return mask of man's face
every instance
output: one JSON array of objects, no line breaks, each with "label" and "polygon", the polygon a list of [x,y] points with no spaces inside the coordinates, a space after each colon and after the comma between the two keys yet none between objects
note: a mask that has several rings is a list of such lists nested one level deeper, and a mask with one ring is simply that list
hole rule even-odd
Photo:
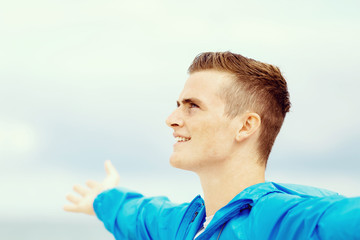
[{"label": "man's face", "polygon": [[173,147],[173,152],[170,158],[170,163],[175,167],[195,171],[200,171],[209,167],[215,167],[223,162],[230,157],[233,151],[237,127],[234,119],[230,119],[224,115],[225,102],[219,96],[220,91],[225,84],[229,84],[231,80],[230,74],[213,70],[206,70],[191,74],[186,82],[183,90],[180,95],[177,103],[178,107],[166,120],[167,125],[173,128],[176,141]]}]

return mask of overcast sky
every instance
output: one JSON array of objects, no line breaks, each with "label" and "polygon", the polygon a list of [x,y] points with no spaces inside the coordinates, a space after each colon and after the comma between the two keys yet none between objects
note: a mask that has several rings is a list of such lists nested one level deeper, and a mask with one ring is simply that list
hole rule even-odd
[{"label": "overcast sky", "polygon": [[360,195],[359,119],[360,115],[360,63],[360,22],[358,1],[167,1],[66,1],[14,1],[2,2],[0,9],[0,176],[1,192],[0,217],[40,217],[47,216],[68,217],[61,209],[66,195],[74,183],[81,183],[90,178],[101,180],[104,176],[103,161],[110,158],[122,176],[122,185],[138,190],[148,195],[165,194],[175,201],[189,201],[201,191],[195,175],[172,168],[167,164],[173,142],[172,131],[165,124],[165,120],[175,107],[177,98],[187,77],[187,67],[198,53],[206,51],[232,51],[265,62],[279,66],[287,80],[291,97],[292,107],[270,157],[267,174],[268,180],[297,183],[329,188],[347,195]]}]

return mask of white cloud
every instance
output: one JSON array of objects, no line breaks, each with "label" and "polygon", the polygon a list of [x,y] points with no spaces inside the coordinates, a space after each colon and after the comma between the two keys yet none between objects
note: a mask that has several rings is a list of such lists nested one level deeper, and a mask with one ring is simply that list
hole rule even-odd
[{"label": "white cloud", "polygon": [[3,164],[6,164],[7,159],[10,157],[21,157],[21,159],[26,160],[22,157],[31,154],[35,152],[39,146],[39,137],[35,128],[30,124],[23,122],[10,122],[0,121],[0,159],[2,159]]}]

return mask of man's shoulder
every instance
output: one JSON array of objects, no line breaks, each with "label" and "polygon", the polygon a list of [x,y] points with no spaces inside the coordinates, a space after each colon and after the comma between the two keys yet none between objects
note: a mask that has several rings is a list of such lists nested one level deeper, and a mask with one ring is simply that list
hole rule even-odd
[{"label": "man's shoulder", "polygon": [[234,201],[244,199],[250,199],[255,205],[259,201],[267,198],[271,196],[272,197],[276,196],[278,198],[302,198],[323,197],[340,196],[338,193],[325,189],[315,187],[296,184],[281,183],[269,182],[262,183],[256,184],[247,188],[237,195],[233,200]]},{"label": "man's shoulder", "polygon": [[298,203],[306,200],[323,198],[332,201],[338,199],[345,198],[344,197],[333,191],[321,188],[315,187],[296,184],[282,183],[269,182],[265,182],[251,186],[238,195],[238,199],[250,199],[253,207],[260,204],[261,205],[265,203],[265,205],[272,204],[281,206],[283,203],[296,205]]},{"label": "man's shoulder", "polygon": [[278,183],[272,182],[272,184],[275,188],[281,192],[286,194],[293,195],[301,197],[321,197],[334,196],[338,196],[339,194],[333,191],[326,189],[315,187],[303,185],[286,183]]},{"label": "man's shoulder", "polygon": [[296,184],[266,182],[271,190],[264,194],[253,203],[253,207],[259,209],[272,211],[274,211],[270,209],[276,209],[280,212],[282,210],[287,211],[292,208],[298,206],[304,207],[304,208],[308,205],[313,205],[317,203],[324,205],[346,198],[333,191],[321,188]]},{"label": "man's shoulder", "polygon": [[[333,191],[316,187],[293,184],[283,184],[270,182],[266,183],[270,191],[258,199],[254,202],[248,217],[248,223],[252,230],[248,232],[249,239],[271,239],[275,238],[280,239],[309,239],[311,234],[313,234],[320,219],[322,220],[325,225],[331,220],[338,218],[342,215],[345,216],[346,214],[340,214],[342,208],[344,213],[348,213],[357,203],[357,201],[351,201],[347,198]],[[339,215],[324,215],[330,209],[338,209],[332,212],[339,212]],[[325,218],[322,216],[328,216]]]}]

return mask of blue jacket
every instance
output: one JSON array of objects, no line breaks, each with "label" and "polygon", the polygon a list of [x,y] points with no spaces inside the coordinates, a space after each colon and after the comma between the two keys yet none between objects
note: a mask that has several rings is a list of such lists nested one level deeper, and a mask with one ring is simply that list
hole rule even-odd
[{"label": "blue jacket", "polygon": [[[196,240],[220,239],[249,239],[253,240],[280,239],[360,239],[360,198],[347,198],[330,191],[304,186],[267,182],[254,185],[247,188],[240,193],[225,206],[217,211],[207,228]],[[165,197],[153,197],[149,198],[123,188],[118,188],[103,192],[94,200],[94,209],[99,219],[104,222],[105,227],[118,239],[188,240],[192,240],[197,232],[201,227],[205,218],[204,200],[199,195],[190,203],[174,204]]]}]

